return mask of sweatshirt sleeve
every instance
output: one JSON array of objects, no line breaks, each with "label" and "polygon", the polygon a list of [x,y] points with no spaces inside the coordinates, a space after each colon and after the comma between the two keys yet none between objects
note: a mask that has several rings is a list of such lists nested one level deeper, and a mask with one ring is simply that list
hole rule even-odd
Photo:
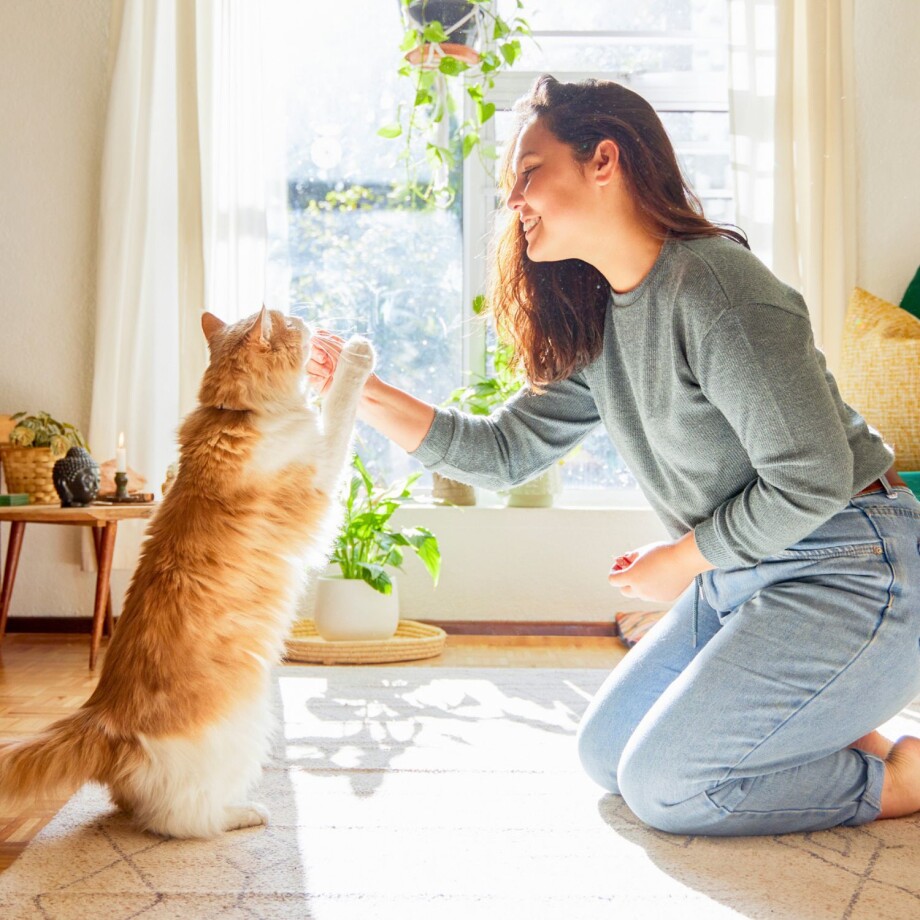
[{"label": "sweatshirt sleeve", "polygon": [[749,566],[796,543],[845,506],[852,494],[853,458],[843,424],[834,401],[822,354],[815,348],[808,316],[774,305],[751,304],[725,309],[700,342],[696,372],[703,393],[727,420],[747,452],[757,477],[740,492],[716,508],[711,517],[694,527],[696,541],[702,554],[715,566]]},{"label": "sweatshirt sleeve", "polygon": [[454,409],[438,408],[431,426],[423,441],[411,455],[428,469],[435,470],[457,480],[492,490],[501,490],[522,483],[563,457],[599,423],[599,414],[589,388],[581,374],[576,374],[566,380],[550,385],[538,394],[525,387],[490,416],[473,416]]}]

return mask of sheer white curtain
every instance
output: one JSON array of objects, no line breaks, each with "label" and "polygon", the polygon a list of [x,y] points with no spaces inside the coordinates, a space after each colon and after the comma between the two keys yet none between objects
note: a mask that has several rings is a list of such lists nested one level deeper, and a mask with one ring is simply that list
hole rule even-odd
[{"label": "sheer white curtain", "polygon": [[808,305],[816,338],[833,370],[838,366],[846,305],[855,280],[856,262],[855,196],[857,171],[854,156],[852,61],[853,57],[853,0],[828,3],[823,0],[730,0],[731,43],[730,94],[738,221],[750,234],[753,248],[784,281],[801,291]]},{"label": "sheer white curtain", "polygon": [[[148,478],[147,490],[158,491],[168,464],[176,460],[176,432],[182,416],[192,408],[208,354],[199,324],[202,310],[209,310],[231,322],[274,300],[266,295],[266,219],[269,197],[266,164],[277,160],[264,154],[265,146],[278,143],[263,123],[264,99],[260,13],[257,0],[117,0],[113,7],[113,65],[103,162],[96,346],[90,437],[102,456],[113,456],[118,432],[125,432],[129,466]],[[121,526],[115,566],[133,567],[142,530]]]}]

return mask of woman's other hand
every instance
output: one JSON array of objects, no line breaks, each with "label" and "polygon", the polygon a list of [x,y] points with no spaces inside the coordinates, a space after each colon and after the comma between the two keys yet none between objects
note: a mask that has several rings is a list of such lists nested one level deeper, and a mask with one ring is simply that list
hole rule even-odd
[{"label": "woman's other hand", "polygon": [[608,575],[608,582],[628,597],[663,603],[671,603],[679,597],[697,575],[715,567],[699,552],[692,531],[675,541],[649,544],[638,549],[616,557]]}]

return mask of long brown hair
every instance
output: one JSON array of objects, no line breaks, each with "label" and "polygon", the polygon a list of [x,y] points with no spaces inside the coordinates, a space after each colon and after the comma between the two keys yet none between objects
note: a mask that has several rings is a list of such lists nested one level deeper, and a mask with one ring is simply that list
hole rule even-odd
[{"label": "long brown hair", "polygon": [[[590,161],[599,143],[608,138],[617,143],[624,177],[650,232],[659,238],[725,236],[747,246],[747,238],[739,230],[715,224],[705,218],[700,201],[684,179],[673,148],[658,115],[644,98],[616,82],[591,80],[579,83],[561,83],[547,73],[538,78],[529,94],[515,102],[516,123],[500,166],[500,186],[506,197],[514,186],[513,157],[518,136],[533,119],[538,117],[557,139],[569,145],[577,163]],[[495,232],[489,302],[500,335],[514,344],[515,360],[535,386],[564,379],[591,362],[601,351],[610,284],[594,266],[577,259],[552,262],[533,262],[526,256],[526,243],[519,219],[509,219]]]}]

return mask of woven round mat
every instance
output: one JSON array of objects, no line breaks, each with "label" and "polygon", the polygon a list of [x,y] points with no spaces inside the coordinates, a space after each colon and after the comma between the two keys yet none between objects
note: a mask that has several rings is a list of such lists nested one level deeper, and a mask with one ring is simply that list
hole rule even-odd
[{"label": "woven round mat", "polygon": [[400,620],[395,635],[386,640],[328,641],[319,636],[313,620],[305,619],[296,622],[286,643],[286,660],[326,665],[380,663],[420,659],[438,656],[442,652],[447,634],[441,628],[410,620]]}]

